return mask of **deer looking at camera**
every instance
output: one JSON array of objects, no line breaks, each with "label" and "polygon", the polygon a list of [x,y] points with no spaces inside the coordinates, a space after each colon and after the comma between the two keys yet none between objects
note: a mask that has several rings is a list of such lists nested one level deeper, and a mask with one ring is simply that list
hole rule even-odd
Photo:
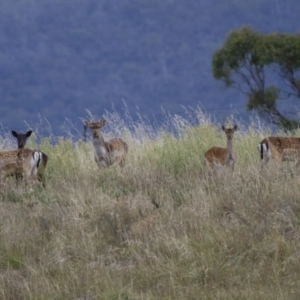
[{"label": "deer looking at camera", "polygon": [[95,160],[99,168],[106,168],[114,164],[117,164],[124,168],[126,158],[128,151],[128,145],[123,139],[119,138],[114,138],[108,141],[105,141],[101,129],[106,123],[106,119],[102,119],[99,121],[84,121],[84,140],[86,137],[86,128],[90,128],[93,140],[93,144],[95,153]]},{"label": "deer looking at camera", "polygon": [[296,162],[296,164],[300,164],[300,138],[296,137],[278,137],[270,136],[261,141],[261,142],[258,146],[258,150],[259,150],[262,162],[260,167],[262,168],[272,159],[278,165],[281,161],[288,160],[292,160]]},{"label": "deer looking at camera", "polygon": [[27,140],[31,135],[32,134],[32,130],[27,131],[24,135],[24,133],[17,133],[16,131],[12,130],[11,132],[13,137],[14,136],[16,138],[18,146],[18,149],[24,148],[26,144]]},{"label": "deer looking at camera", "polygon": [[[37,177],[38,179],[42,184],[45,188],[46,182],[45,175],[45,171],[47,164],[48,160],[48,156],[44,153],[42,151],[38,151],[36,152],[40,153],[40,159],[39,163],[37,167],[38,168],[37,173]],[[31,130],[27,131],[25,134],[21,133],[17,133],[15,130],[11,131],[12,135],[16,138],[18,146],[18,149],[24,149],[25,146],[28,138],[31,136],[32,132]]]},{"label": "deer looking at camera", "polygon": [[234,133],[238,128],[236,124],[233,128],[226,128],[222,124],[222,129],[225,133],[227,138],[227,147],[225,148],[217,147],[213,147],[208,150],[205,154],[205,158],[208,166],[209,166],[211,170],[214,170],[217,166],[221,165],[222,166],[227,166],[234,170],[234,166],[236,159],[233,150],[233,139]]}]

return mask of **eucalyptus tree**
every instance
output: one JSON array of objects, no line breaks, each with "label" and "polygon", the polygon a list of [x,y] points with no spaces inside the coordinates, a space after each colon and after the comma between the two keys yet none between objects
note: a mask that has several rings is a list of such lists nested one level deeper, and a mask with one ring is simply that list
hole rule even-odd
[{"label": "eucalyptus tree", "polygon": [[288,117],[278,107],[278,100],[288,99],[292,96],[300,97],[300,33],[295,35],[274,33],[265,35],[248,27],[244,27],[240,29],[231,31],[227,37],[223,46],[214,52],[212,58],[212,69],[214,78],[218,80],[222,80],[228,87],[232,87],[237,89],[247,96],[247,110],[257,110],[261,115],[269,118],[272,123],[288,129],[298,126],[299,122]]}]

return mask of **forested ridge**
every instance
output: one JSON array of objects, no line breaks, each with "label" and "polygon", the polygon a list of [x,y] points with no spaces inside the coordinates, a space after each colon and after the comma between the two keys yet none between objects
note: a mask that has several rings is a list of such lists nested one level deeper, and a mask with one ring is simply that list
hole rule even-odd
[{"label": "forested ridge", "polygon": [[[124,101],[131,113],[138,108],[141,114],[149,117],[153,115],[159,118],[162,107],[171,113],[182,113],[181,105],[192,107],[216,108],[245,104],[244,98],[235,91],[226,90],[223,85],[213,79],[211,71],[211,55],[221,45],[229,31],[247,25],[263,32],[277,31],[295,33],[298,29],[298,18],[300,11],[300,4],[296,1],[264,0],[258,1],[203,1],[189,0],[181,1],[135,0],[131,1],[113,0],[102,1],[94,0],[72,0],[48,1],[42,0],[20,1],[3,0],[0,5],[0,97],[1,101],[0,122],[4,128],[23,129],[25,120],[35,122],[39,115],[46,118],[52,124],[54,129],[67,118],[77,123],[89,108],[97,117],[113,107],[119,112],[124,111]],[[220,110],[213,113],[227,115],[231,110]],[[245,109],[241,109],[241,113],[245,113]]]}]

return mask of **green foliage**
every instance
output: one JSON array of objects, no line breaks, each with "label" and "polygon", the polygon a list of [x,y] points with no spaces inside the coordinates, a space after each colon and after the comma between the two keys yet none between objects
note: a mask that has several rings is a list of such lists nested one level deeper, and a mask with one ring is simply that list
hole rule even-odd
[{"label": "green foliage", "polygon": [[122,291],[114,291],[108,294],[107,296],[107,300],[134,300],[137,298],[132,296],[131,295],[129,292],[124,291],[120,290]]},{"label": "green foliage", "polygon": [[16,245],[11,245],[13,246],[8,248],[4,248],[0,246],[0,269],[9,269],[18,270],[22,269],[25,265],[25,261],[26,257],[24,254],[24,250],[19,247]]},{"label": "green foliage", "polygon": [[212,66],[213,76],[217,79],[222,79],[229,86],[233,84],[232,73],[236,72],[242,68],[250,68],[255,65],[259,65],[260,61],[259,48],[256,46],[260,44],[260,37],[259,33],[252,31],[249,27],[245,27],[240,30],[230,32],[230,33],[222,48],[215,51],[212,57]]},{"label": "green foliage", "polygon": [[[248,99],[247,108],[250,110],[256,110],[262,114],[270,116],[273,123],[285,128],[290,129],[299,122],[292,120],[279,112],[276,103],[282,94],[286,93],[285,89],[289,90],[299,97],[300,95],[300,80],[299,75],[300,69],[300,34],[291,35],[274,33],[267,35],[254,31],[248,27],[244,27],[230,32],[222,48],[215,51],[212,58],[212,70],[214,78],[218,80],[222,80],[227,86],[232,86],[236,88],[246,95]],[[287,83],[285,87],[276,87],[275,84],[267,86],[267,76],[271,77],[270,68]],[[276,81],[273,76],[273,81]]]},{"label": "green foliage", "polygon": [[287,131],[292,131],[298,128],[299,128],[299,122],[297,121],[284,118],[280,118],[278,122],[278,124],[279,128],[284,130]]},{"label": "green foliage", "polygon": [[272,59],[272,63],[278,64],[281,68],[285,68],[287,69],[292,68],[296,71],[300,66],[300,60],[299,56],[300,50],[300,33],[294,35],[288,34],[283,34],[273,33],[266,37],[269,47],[266,51],[268,56]]},{"label": "green foliage", "polygon": [[268,111],[273,109],[276,108],[276,101],[278,98],[279,93],[279,89],[273,86],[266,88],[264,93],[263,94],[261,90],[258,90],[249,95],[249,99],[247,105],[247,109],[251,110],[253,109],[257,109],[262,114],[268,114]]},{"label": "green foliage", "polygon": [[249,29],[247,28],[240,31],[234,31],[230,33],[222,48],[216,51],[213,55],[212,65],[213,69],[213,74],[216,79],[221,79],[224,77],[230,77],[232,71],[240,68],[244,65],[248,55],[250,54],[253,49],[253,42],[254,40],[252,36],[249,37]]}]

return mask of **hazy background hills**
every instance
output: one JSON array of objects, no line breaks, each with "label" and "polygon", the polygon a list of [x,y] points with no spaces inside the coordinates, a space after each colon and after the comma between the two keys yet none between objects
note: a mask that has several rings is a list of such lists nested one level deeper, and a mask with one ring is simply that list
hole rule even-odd
[{"label": "hazy background hills", "polygon": [[133,118],[137,112],[151,120],[161,120],[162,108],[173,114],[184,114],[182,106],[195,108],[200,106],[220,120],[236,110],[246,119],[245,98],[235,90],[227,90],[222,83],[214,81],[211,71],[211,54],[222,45],[228,31],[246,25],[266,33],[274,31],[296,33],[299,29],[300,2],[296,0],[254,0],[250,1],[232,0],[128,0],[3,0],[0,4],[0,97],[1,101],[0,120],[3,131],[12,129],[24,131],[27,127],[24,121],[33,124],[39,123],[41,119],[48,119],[54,133],[61,134],[61,127],[67,118],[76,126],[81,126],[80,117],[86,117],[85,109],[89,109],[96,117],[101,117],[105,110],[118,112],[123,115],[126,106]]}]

